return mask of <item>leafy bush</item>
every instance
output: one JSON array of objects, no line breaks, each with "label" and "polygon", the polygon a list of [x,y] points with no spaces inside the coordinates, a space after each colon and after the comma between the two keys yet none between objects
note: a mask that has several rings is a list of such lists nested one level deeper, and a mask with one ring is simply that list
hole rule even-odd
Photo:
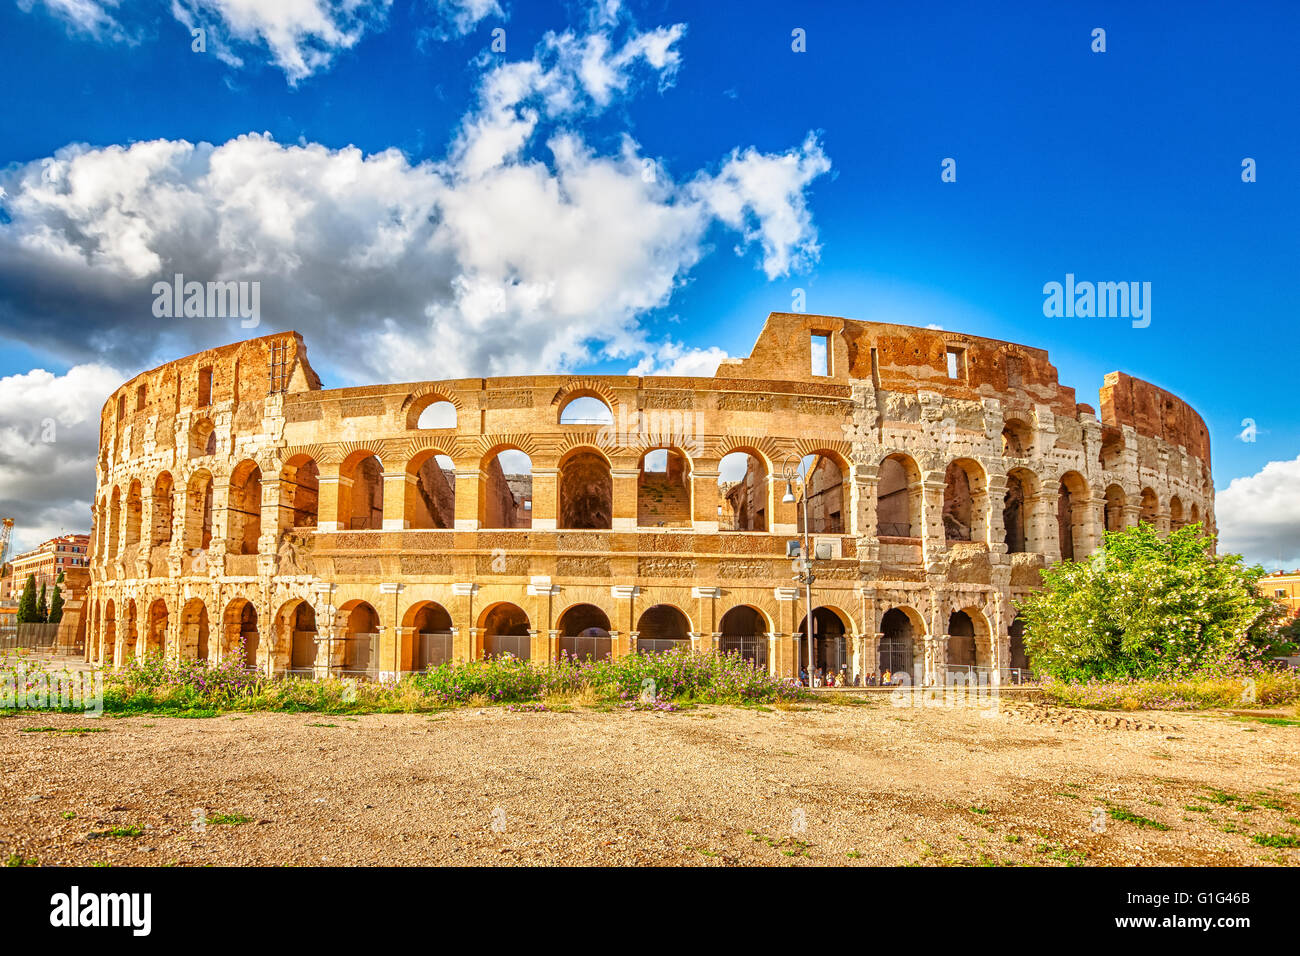
[{"label": "leafy bush", "polygon": [[1273,648],[1275,626],[1283,612],[1279,604],[1261,593],[1257,583],[1265,571],[1259,566],[1246,568],[1240,555],[1213,555],[1213,537],[1204,535],[1199,524],[1187,526],[1162,538],[1150,524],[1105,534],[1103,549],[1086,561],[1065,561],[1042,572],[1045,587],[1018,604],[1025,623],[1025,644],[1036,671],[1064,681],[1177,678],[1198,674],[1239,675],[1263,671]]}]

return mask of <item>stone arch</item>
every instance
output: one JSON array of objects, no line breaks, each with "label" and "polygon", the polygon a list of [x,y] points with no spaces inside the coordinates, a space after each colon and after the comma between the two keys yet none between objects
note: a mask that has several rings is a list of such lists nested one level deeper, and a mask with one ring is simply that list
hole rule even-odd
[{"label": "stone arch", "polygon": [[275,621],[275,660],[274,669],[303,676],[315,676],[318,655],[317,632],[315,609],[310,601],[298,598],[286,602],[277,613]]},{"label": "stone arch", "polygon": [[1176,531],[1185,525],[1183,504],[1179,496],[1175,495],[1170,499],[1170,531]]},{"label": "stone arch", "polygon": [[723,614],[719,624],[720,632],[719,649],[722,654],[735,654],[758,669],[766,671],[769,666],[768,654],[771,626],[764,612],[753,605],[743,604],[732,607]]},{"label": "stone arch", "polygon": [[297,528],[316,528],[319,516],[320,471],[316,461],[308,454],[299,453],[290,457],[279,470],[278,532],[282,532]]},{"label": "stone arch", "polygon": [[[813,628],[812,657],[813,668],[823,677],[830,672],[843,679],[848,673],[847,667],[849,660],[849,639],[855,631],[851,618],[838,608],[823,605],[814,608],[812,624]],[[808,617],[804,615],[798,625],[795,635],[796,672],[801,672],[807,668],[809,660],[809,650],[807,640]]]},{"label": "stone arch", "polygon": [[1009,658],[1007,666],[1013,671],[1013,680],[1022,680],[1027,678],[1030,666],[1024,636],[1024,620],[1018,613],[1013,619],[1008,627],[1009,643]]},{"label": "stone arch", "polygon": [[987,478],[982,467],[972,459],[960,458],[949,463],[945,472],[945,486],[942,513],[946,540],[987,543],[988,509]]},{"label": "stone arch", "polygon": [[[423,429],[457,428],[459,414],[461,409],[454,392],[438,389],[429,389],[409,396],[404,402],[405,426],[408,430]],[[441,406],[450,406],[449,411]]]},{"label": "stone arch", "polygon": [[560,616],[557,622],[559,649],[560,656],[580,660],[600,660],[610,658],[612,651],[612,644],[610,619],[603,610],[593,604],[574,604],[566,609]]},{"label": "stone arch", "polygon": [[985,614],[979,607],[967,606],[953,611],[949,614],[948,631],[949,636],[947,661],[948,665],[957,665],[965,669],[991,669],[994,655],[991,627]]},{"label": "stone arch", "polygon": [[101,653],[100,663],[107,667],[116,667],[117,644],[116,623],[116,606],[113,599],[109,598],[104,603],[104,617],[100,648]]},{"label": "stone arch", "polygon": [[381,530],[383,526],[384,502],[384,467],[378,455],[366,447],[353,452],[341,463],[339,471],[338,510],[339,528],[346,530]]},{"label": "stone arch", "polygon": [[1007,487],[1003,499],[1003,516],[1004,538],[1009,553],[1039,552],[1043,549],[1034,518],[1035,503],[1042,486],[1036,475],[1027,468],[1017,467],[1008,472],[1006,480]]},{"label": "stone arch", "polygon": [[204,469],[199,469],[192,474],[187,485],[185,520],[183,544],[187,550],[206,550],[211,543],[213,531],[213,507],[214,483],[211,473]]},{"label": "stone arch", "polygon": [[[848,511],[848,497],[847,493],[849,466],[842,456],[833,451],[818,449],[803,456],[800,462],[801,481],[807,501],[809,532],[813,534],[844,534],[846,529],[845,517]],[[802,498],[795,508],[797,529],[801,534],[804,529],[804,509]]]},{"label": "stone arch", "polygon": [[404,516],[410,529],[455,529],[455,466],[451,458],[440,448],[429,448],[418,452],[406,465]]},{"label": "stone arch", "polygon": [[656,604],[643,611],[637,621],[637,642],[636,649],[638,653],[661,653],[671,651],[681,647],[690,648],[691,623],[687,615],[679,608],[671,604]]},{"label": "stone arch", "polygon": [[155,479],[152,496],[152,513],[150,539],[150,548],[170,543],[172,539],[174,514],[173,509],[174,479],[169,471],[161,471]]},{"label": "stone arch", "polygon": [[1189,515],[1189,524],[1196,524],[1200,522],[1199,508],[1197,504],[1193,503],[1190,508]]},{"label": "stone arch", "polygon": [[567,454],[560,462],[558,471],[559,503],[557,527],[561,529],[612,529],[613,509],[613,480],[609,461],[599,450],[581,445]]},{"label": "stone arch", "polygon": [[756,447],[732,447],[719,461],[719,531],[768,531],[771,513],[770,462]]},{"label": "stone arch", "polygon": [[237,464],[230,477],[227,504],[227,548],[230,554],[249,555],[258,553],[258,540],[261,534],[262,474],[257,463],[249,458]]},{"label": "stone arch", "polygon": [[203,417],[194,421],[190,426],[188,438],[188,452],[191,459],[210,456],[216,454],[216,438],[215,425],[210,418]]},{"label": "stone arch", "polygon": [[115,485],[110,492],[108,514],[108,542],[107,553],[111,560],[120,556],[121,548],[121,533],[122,494],[119,487]]},{"label": "stone arch", "polygon": [[523,661],[531,658],[531,625],[525,611],[517,605],[507,602],[498,602],[484,609],[480,614],[478,626],[483,658],[509,654]]},{"label": "stone arch", "polygon": [[602,396],[590,390],[577,390],[574,394],[567,396],[559,405],[557,413],[557,425],[611,425],[614,419],[612,405]]},{"label": "stone arch", "polygon": [[1124,528],[1124,510],[1127,498],[1123,489],[1120,485],[1114,483],[1105,488],[1103,512],[1104,520],[1104,530],[1110,532],[1118,532]]},{"label": "stone arch", "polygon": [[1058,488],[1057,509],[1058,543],[1063,560],[1074,560],[1085,556],[1085,539],[1089,521],[1090,494],[1087,483],[1077,471],[1067,471],[1061,477]]},{"label": "stone arch", "polygon": [[222,655],[223,659],[236,655],[242,643],[243,652],[240,656],[241,663],[248,667],[256,667],[260,641],[257,609],[251,601],[242,597],[236,597],[229,602],[223,614],[222,623]]},{"label": "stone arch", "polygon": [[453,662],[453,626],[451,617],[445,606],[433,601],[422,601],[408,607],[403,619],[403,626],[409,636],[404,643],[410,646],[403,648],[403,662],[409,662],[409,670],[421,671]]},{"label": "stone arch", "polygon": [[139,627],[137,603],[133,598],[128,598],[123,603],[123,617],[122,626],[119,638],[120,652],[120,660],[125,664],[137,656],[139,636]]},{"label": "stone arch", "polygon": [[882,614],[880,626],[881,636],[877,653],[877,672],[883,677],[888,672],[896,684],[902,675],[907,675],[903,680],[910,684],[919,684],[924,674],[924,641],[926,630],[923,618],[915,609],[905,606],[890,607]]},{"label": "stone arch", "polygon": [[1154,526],[1158,524],[1159,506],[1158,498],[1153,489],[1147,487],[1142,489],[1140,497],[1140,510],[1139,521]]},{"label": "stone arch", "polygon": [[1031,457],[1033,448],[1033,430],[1029,424],[1019,418],[1010,418],[1005,420],[1001,434],[1002,450],[1003,457],[1007,458],[1026,459]]},{"label": "stone arch", "polygon": [[179,639],[180,643],[180,655],[182,659],[208,661],[211,653],[208,612],[203,599],[191,598],[184,604],[181,614]]},{"label": "stone arch", "polygon": [[340,666],[342,674],[354,676],[373,676],[379,666],[379,649],[380,619],[377,611],[369,602],[358,599],[345,602],[337,612],[335,633],[341,635],[335,642],[335,653],[337,660],[331,663]]},{"label": "stone arch", "polygon": [[921,472],[915,460],[905,453],[897,452],[886,456],[880,463],[876,500],[878,536],[912,538],[921,536],[923,491]]},{"label": "stone arch", "polygon": [[488,450],[480,463],[479,526],[484,529],[505,529],[528,528],[532,527],[533,481],[531,456],[516,444],[497,444]]},{"label": "stone arch", "polygon": [[639,527],[692,527],[693,501],[692,462],[684,452],[675,447],[662,447],[645,451],[638,460],[637,493],[637,523]]},{"label": "stone arch", "polygon": [[162,656],[166,653],[169,612],[166,601],[162,598],[157,598],[149,606],[145,631],[144,652],[145,656]]},{"label": "stone arch", "polygon": [[143,512],[143,488],[139,479],[134,479],[130,484],[126,499],[126,521],[123,545],[124,549],[136,548],[140,544],[142,532]]}]

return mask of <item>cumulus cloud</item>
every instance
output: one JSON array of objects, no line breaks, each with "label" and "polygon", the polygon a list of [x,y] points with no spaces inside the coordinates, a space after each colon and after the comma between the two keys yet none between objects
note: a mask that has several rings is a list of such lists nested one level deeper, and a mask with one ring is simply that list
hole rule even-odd
[{"label": "cumulus cloud", "polygon": [[[629,137],[604,154],[587,142],[581,124],[637,85],[671,83],[682,25],[641,32],[609,1],[593,12],[594,34],[550,34],[529,59],[492,68],[442,160],[413,163],[395,149],[364,156],[358,149],[278,144],[267,135],[248,134],[219,145],[162,140],[99,148],[70,144],[51,157],[0,173],[0,320],[8,335],[76,360],[96,358],[133,369],[247,335],[231,320],[154,318],[152,284],[181,272],[187,279],[260,281],[263,329],[299,328],[315,355],[355,382],[568,370],[598,357],[650,363],[647,369],[703,369],[723,356],[652,342],[641,322],[649,311],[664,305],[711,246],[712,230],[738,234],[737,253],[753,252],[767,277],[781,276],[817,258],[817,238],[807,200],[808,187],[831,165],[814,136],[780,154],[740,148],[709,168],[674,179]],[[81,334],[63,334],[74,320]]]},{"label": "cumulus cloud", "polygon": [[1267,566],[1300,567],[1300,457],[1294,460],[1269,462],[1254,475],[1236,478],[1215,498],[1220,550],[1242,553],[1248,561],[1261,563]]},{"label": "cumulus cloud", "polygon": [[713,345],[704,349],[687,346],[670,340],[662,343],[627,372],[628,375],[639,376],[658,375],[665,376],[710,377],[715,374],[720,363],[728,357],[725,351]]},{"label": "cumulus cloud", "polygon": [[99,412],[106,397],[123,380],[122,372],[102,364],[76,365],[61,376],[41,369],[0,378],[0,516],[16,518],[11,554],[30,548],[63,531],[87,531],[94,488]]},{"label": "cumulus cloud", "polygon": [[50,15],[62,21],[67,25],[69,32],[75,35],[86,35],[98,40],[124,41],[130,39],[128,32],[112,13],[120,6],[120,0],[18,0],[18,7],[29,14],[38,3],[46,9]]}]

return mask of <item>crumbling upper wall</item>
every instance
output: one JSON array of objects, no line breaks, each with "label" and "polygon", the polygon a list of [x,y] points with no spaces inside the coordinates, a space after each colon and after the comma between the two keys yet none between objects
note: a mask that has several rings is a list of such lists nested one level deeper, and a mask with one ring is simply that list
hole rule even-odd
[{"label": "crumbling upper wall", "polygon": [[1163,389],[1122,372],[1112,372],[1106,375],[1100,394],[1102,424],[1118,427],[1129,424],[1141,435],[1162,439],[1172,445],[1184,447],[1188,453],[1202,460],[1208,468],[1210,461],[1210,442],[1208,429],[1204,421],[1187,403]]}]

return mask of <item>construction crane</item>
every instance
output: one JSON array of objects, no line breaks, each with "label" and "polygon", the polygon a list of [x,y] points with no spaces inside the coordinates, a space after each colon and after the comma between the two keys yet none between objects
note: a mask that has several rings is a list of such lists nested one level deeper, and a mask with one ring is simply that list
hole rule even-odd
[{"label": "construction crane", "polygon": [[2,527],[0,530],[0,568],[4,565],[10,542],[13,527],[15,522],[13,518],[3,518]]}]

